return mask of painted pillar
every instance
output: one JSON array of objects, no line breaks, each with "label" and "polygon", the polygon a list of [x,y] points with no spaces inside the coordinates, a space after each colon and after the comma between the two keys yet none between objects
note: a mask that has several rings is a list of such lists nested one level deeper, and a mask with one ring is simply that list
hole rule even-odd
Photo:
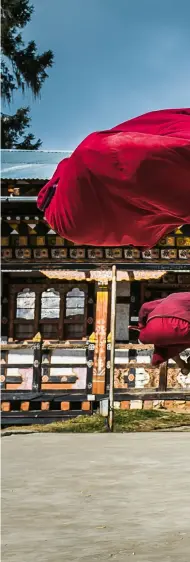
[{"label": "painted pillar", "polygon": [[93,388],[92,392],[95,394],[105,394],[106,364],[106,355],[107,335],[108,313],[108,283],[101,284],[100,281],[98,284],[96,306],[96,312],[95,335],[96,336],[95,343],[94,357],[93,376]]}]

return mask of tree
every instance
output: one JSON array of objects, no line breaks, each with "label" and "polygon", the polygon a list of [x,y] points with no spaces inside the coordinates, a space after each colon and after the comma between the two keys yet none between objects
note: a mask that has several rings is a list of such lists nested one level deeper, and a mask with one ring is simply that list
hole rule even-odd
[{"label": "tree", "polygon": [[[51,50],[46,51],[39,56],[36,44],[33,40],[26,44],[24,43],[20,32],[30,20],[33,12],[33,7],[30,3],[30,0],[2,0],[1,11],[1,19],[2,23],[1,36],[2,64],[1,62],[2,99],[10,105],[15,91],[21,89],[24,95],[26,88],[30,88],[35,97],[39,96],[44,82],[48,76],[47,69],[53,66],[53,54]],[[17,110],[15,115],[2,114],[2,148],[17,148],[38,149],[42,144],[40,140],[34,142],[35,139],[33,133],[25,134],[25,130],[30,126],[29,107],[25,107]]]},{"label": "tree", "polygon": [[18,109],[15,115],[10,115],[2,114],[1,120],[2,128],[2,133],[1,142],[2,148],[11,149],[11,148],[37,150],[39,149],[42,143],[39,138],[37,142],[33,142],[35,139],[34,134],[30,133],[24,136],[23,141],[20,141],[20,138],[24,135],[25,129],[29,127],[31,119],[29,116],[29,107]]}]

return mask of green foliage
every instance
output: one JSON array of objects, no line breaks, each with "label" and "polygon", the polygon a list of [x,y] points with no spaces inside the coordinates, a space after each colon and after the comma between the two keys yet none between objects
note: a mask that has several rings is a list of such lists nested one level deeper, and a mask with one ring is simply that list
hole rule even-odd
[{"label": "green foliage", "polygon": [[[33,12],[33,7],[28,0],[2,0],[1,11],[2,30],[1,37],[1,49],[2,53],[1,72],[1,85],[2,98],[6,103],[10,104],[16,90],[21,89],[23,95],[28,87],[35,97],[39,96],[44,82],[48,76],[47,69],[53,66],[53,54],[51,50],[46,51],[39,55],[36,44],[33,40],[26,44],[23,42],[21,31],[30,20]],[[24,136],[25,128],[28,128],[30,123],[29,112],[29,108],[21,108],[13,115],[2,114],[2,148],[20,148],[37,149],[42,145],[40,140],[34,142],[34,134],[28,134]]]},{"label": "green foliage", "polygon": [[[16,115],[8,115],[2,114],[1,119],[2,130],[1,145],[2,148],[11,149],[13,148],[22,149],[38,150],[42,144],[40,140],[34,142],[35,136],[31,133],[27,134],[29,135],[24,135],[26,129],[29,127],[31,119],[29,116],[29,108],[21,108],[17,110]],[[23,141],[20,140],[24,134]]]},{"label": "green foliage", "polygon": [[[169,412],[163,409],[161,410],[116,410],[114,413],[114,433],[137,432],[143,432],[168,430],[174,428],[186,427],[190,429],[190,414],[186,413],[181,413]],[[81,415],[75,418],[68,420],[55,422],[44,425],[39,424],[26,427],[18,427],[18,433],[24,431],[29,433],[31,431],[45,433],[104,433],[108,431],[107,420],[99,414],[95,414],[91,416],[85,415]],[[11,432],[11,428],[10,428],[4,432]]]}]

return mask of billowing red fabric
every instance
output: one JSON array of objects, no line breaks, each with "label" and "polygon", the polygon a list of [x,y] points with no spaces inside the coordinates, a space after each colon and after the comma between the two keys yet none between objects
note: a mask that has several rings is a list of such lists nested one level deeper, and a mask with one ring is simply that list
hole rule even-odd
[{"label": "billowing red fabric", "polygon": [[70,158],[60,162],[51,181],[39,192],[37,207],[43,209],[49,191],[56,182],[57,186],[54,196],[45,211],[45,217],[52,228],[62,236],[78,244],[105,246],[136,245],[143,247],[155,246],[159,239],[181,224],[190,224],[190,109],[172,109],[149,113],[126,122],[110,130],[92,133],[79,145]]}]

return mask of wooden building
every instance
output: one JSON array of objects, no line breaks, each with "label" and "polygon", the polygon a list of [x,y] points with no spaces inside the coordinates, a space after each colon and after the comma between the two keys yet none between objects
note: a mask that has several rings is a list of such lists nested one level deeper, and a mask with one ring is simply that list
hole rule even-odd
[{"label": "wooden building", "polygon": [[[171,365],[168,371],[168,381],[163,382],[158,370],[150,368],[151,345],[146,348],[138,345],[137,333],[127,327],[137,325],[139,308],[144,301],[166,296],[172,292],[190,290],[190,226],[181,226],[163,240],[153,249],[144,251],[140,248],[128,247],[108,248],[77,246],[57,235],[49,226],[36,206],[36,195],[52,174],[58,162],[68,154],[59,152],[33,151],[2,151],[2,313],[2,329],[1,333],[2,351],[2,372],[1,376],[3,423],[29,423],[35,420],[49,420],[82,412],[89,414],[96,410],[102,400],[106,399],[109,387],[110,351],[110,312],[112,265],[117,264],[116,333],[115,366],[115,402],[122,407],[141,407],[149,401],[149,406],[161,400],[172,400],[173,393],[186,404],[189,399],[190,377],[185,378]],[[170,390],[165,389],[169,383]]]}]

